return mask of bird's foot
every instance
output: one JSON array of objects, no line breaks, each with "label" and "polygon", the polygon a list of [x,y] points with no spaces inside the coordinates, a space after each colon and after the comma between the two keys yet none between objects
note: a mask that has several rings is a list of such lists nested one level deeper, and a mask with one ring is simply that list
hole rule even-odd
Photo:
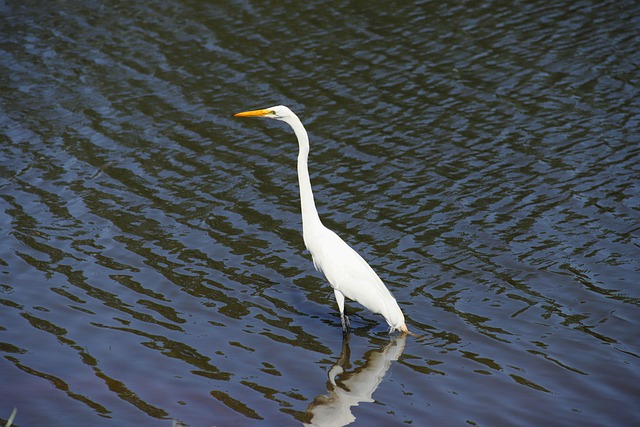
[{"label": "bird's foot", "polygon": [[347,315],[342,315],[341,317],[342,327],[342,331],[345,336],[349,334],[350,330],[350,324],[349,319]]}]

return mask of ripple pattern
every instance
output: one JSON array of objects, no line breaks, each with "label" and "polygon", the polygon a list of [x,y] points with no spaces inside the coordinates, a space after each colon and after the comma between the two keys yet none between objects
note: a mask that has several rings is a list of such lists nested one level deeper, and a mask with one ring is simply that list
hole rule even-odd
[{"label": "ripple pattern", "polygon": [[[0,418],[19,408],[15,425],[169,425],[312,425],[319,420],[367,425],[425,424],[530,425],[637,425],[639,308],[640,304],[640,137],[640,9],[634,1],[516,2],[409,2],[401,4],[233,1],[222,4],[172,0],[144,2],[3,2],[0,53],[0,390]],[[285,103],[300,115],[311,136],[311,177],[321,217],[372,264],[397,298],[418,337],[390,340],[380,319],[351,304],[353,336],[344,343],[329,286],[315,273],[302,244],[295,172],[296,142],[288,128],[259,121],[235,121],[232,112]]]}]

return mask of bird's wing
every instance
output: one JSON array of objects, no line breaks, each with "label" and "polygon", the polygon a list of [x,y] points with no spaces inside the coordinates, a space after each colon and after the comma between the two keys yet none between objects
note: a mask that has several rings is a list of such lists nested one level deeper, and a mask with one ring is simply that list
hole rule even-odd
[{"label": "bird's wing", "polygon": [[358,302],[373,312],[386,315],[392,311],[392,307],[398,304],[376,273],[360,255],[332,231],[327,229],[320,239],[316,239],[320,244],[310,248],[316,268],[323,273],[332,286],[350,299]]}]

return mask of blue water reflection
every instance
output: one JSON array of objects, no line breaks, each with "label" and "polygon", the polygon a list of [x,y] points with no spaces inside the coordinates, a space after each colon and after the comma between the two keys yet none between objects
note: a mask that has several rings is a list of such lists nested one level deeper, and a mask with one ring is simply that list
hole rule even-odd
[{"label": "blue water reflection", "polygon": [[[406,2],[401,4],[241,1],[223,2],[153,1],[147,2],[3,2],[0,53],[0,416],[4,421],[16,406],[15,425],[218,425],[298,425],[314,421],[308,409],[338,402],[374,366],[390,366],[388,374],[371,376],[369,385],[342,414],[360,425],[638,425],[640,287],[639,91],[640,9],[633,1]],[[299,114],[311,136],[310,175],[322,220],[363,254],[393,292],[418,337],[407,337],[402,354],[388,365],[400,347],[377,317],[351,303],[351,365],[345,362],[340,324],[329,287],[314,271],[301,239],[294,137],[281,127],[263,123],[248,127],[230,116],[243,109],[284,103]]]}]

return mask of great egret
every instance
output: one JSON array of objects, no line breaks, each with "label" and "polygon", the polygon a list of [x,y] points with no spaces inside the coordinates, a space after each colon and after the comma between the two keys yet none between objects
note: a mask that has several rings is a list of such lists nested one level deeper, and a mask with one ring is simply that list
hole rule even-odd
[{"label": "great egret", "polygon": [[358,302],[371,311],[384,317],[390,328],[389,333],[397,330],[403,333],[408,332],[404,316],[395,299],[375,272],[362,257],[336,234],[322,224],[315,206],[307,165],[309,150],[309,141],[307,133],[300,119],[286,106],[276,106],[268,108],[237,113],[234,117],[263,117],[275,119],[288,123],[294,131],[299,143],[299,150],[297,168],[300,191],[304,243],[311,254],[315,268],[322,272],[332,286],[341,317],[343,333],[348,334],[350,327],[349,320],[344,311],[345,297]]}]

